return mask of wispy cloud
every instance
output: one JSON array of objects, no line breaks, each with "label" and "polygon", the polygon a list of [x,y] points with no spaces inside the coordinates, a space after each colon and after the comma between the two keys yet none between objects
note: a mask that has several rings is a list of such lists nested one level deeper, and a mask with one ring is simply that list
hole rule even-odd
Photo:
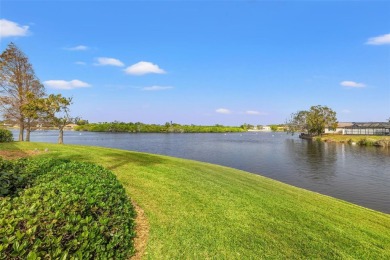
[{"label": "wispy cloud", "polygon": [[347,109],[343,109],[341,112],[345,114],[350,114],[351,112],[351,111]]},{"label": "wispy cloud", "polygon": [[71,51],[85,51],[89,49],[89,47],[84,45],[80,45],[76,46],[67,48],[64,49]]},{"label": "wispy cloud", "polygon": [[166,72],[157,65],[150,62],[142,61],[139,62],[128,67],[124,70],[127,74],[136,75],[141,75],[153,73],[160,74],[165,74]]},{"label": "wispy cloud", "polygon": [[10,37],[15,36],[26,36],[28,33],[29,26],[21,26],[18,24],[14,22],[4,19],[0,19],[0,38]]},{"label": "wispy cloud", "polygon": [[78,61],[74,63],[78,65],[84,65],[82,66],[86,65],[86,62]]},{"label": "wispy cloud", "polygon": [[249,110],[245,112],[245,114],[252,115],[266,115],[264,114],[266,113],[257,111],[251,110]]},{"label": "wispy cloud", "polygon": [[369,38],[366,43],[366,44],[373,45],[381,45],[390,44],[390,34],[385,34],[380,36]]},{"label": "wispy cloud", "polygon": [[77,88],[81,88],[90,87],[91,85],[85,82],[76,79],[74,80],[69,81],[61,80],[51,80],[45,81],[43,82],[45,86],[46,86],[53,89],[59,89],[68,90]]},{"label": "wispy cloud", "polygon": [[218,110],[217,108],[215,112],[221,114],[231,114],[231,111],[229,109],[223,108],[219,108]]},{"label": "wispy cloud", "polygon": [[344,81],[340,82],[340,85],[345,87],[354,88],[362,88],[366,86],[364,83],[360,83],[352,81]]},{"label": "wispy cloud", "polygon": [[171,86],[158,86],[154,85],[156,86],[145,87],[141,89],[144,91],[160,91],[173,89],[173,87]]},{"label": "wispy cloud", "polygon": [[123,67],[124,65],[124,63],[117,59],[113,58],[104,57],[100,57],[96,59],[97,61],[98,62],[93,65],[102,66],[112,66]]}]

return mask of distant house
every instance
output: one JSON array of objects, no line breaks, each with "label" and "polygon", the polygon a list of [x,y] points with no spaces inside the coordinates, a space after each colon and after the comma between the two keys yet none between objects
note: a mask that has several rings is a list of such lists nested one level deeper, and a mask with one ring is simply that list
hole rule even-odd
[{"label": "distant house", "polygon": [[355,122],[350,126],[343,127],[345,128],[344,129],[343,134],[348,135],[390,135],[390,122]]},{"label": "distant house", "polygon": [[265,131],[271,131],[271,127],[269,126],[262,126],[264,127],[260,130]]},{"label": "distant house", "polygon": [[64,129],[67,130],[73,130],[76,125],[77,127],[77,124],[70,124],[66,125]]},{"label": "distant house", "polygon": [[328,134],[344,134],[344,130],[346,126],[347,127],[354,125],[353,124],[352,122],[339,122],[336,128],[336,129],[332,130],[334,129],[327,128],[325,129],[325,133]]}]

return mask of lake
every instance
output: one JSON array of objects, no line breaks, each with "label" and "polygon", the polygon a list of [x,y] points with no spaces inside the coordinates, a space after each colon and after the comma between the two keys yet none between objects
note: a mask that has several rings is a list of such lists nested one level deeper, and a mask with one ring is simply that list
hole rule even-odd
[{"label": "lake", "polygon": [[[258,174],[296,186],[345,200],[366,207],[390,214],[390,148],[364,147],[345,144],[312,142],[282,133],[270,133],[258,132],[218,134],[154,134],[104,133],[80,132],[66,131],[64,139],[64,143],[109,147],[185,158],[227,166]],[[31,134],[31,141],[40,142],[57,142],[58,131],[36,131]],[[17,130],[13,135],[17,138]]]}]

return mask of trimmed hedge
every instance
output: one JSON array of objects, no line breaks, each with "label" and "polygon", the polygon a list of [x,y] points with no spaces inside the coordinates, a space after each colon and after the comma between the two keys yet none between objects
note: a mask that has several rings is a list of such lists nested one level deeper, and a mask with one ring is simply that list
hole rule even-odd
[{"label": "trimmed hedge", "polygon": [[0,142],[12,142],[13,140],[13,135],[11,131],[6,129],[0,128]]},{"label": "trimmed hedge", "polygon": [[52,167],[61,162],[65,162],[67,161],[62,161],[50,159],[44,159],[40,160],[30,161],[26,159],[22,159],[15,161],[10,161],[4,160],[0,157],[0,197],[4,196],[8,196],[12,197],[16,196],[18,192],[28,187],[33,183],[37,176],[46,173],[51,170]]},{"label": "trimmed hedge", "polygon": [[70,258],[79,259],[126,259],[134,252],[133,239],[135,235],[134,226],[135,212],[122,186],[111,172],[102,167],[91,164],[49,159],[41,159],[39,160],[23,160],[12,163],[5,161],[0,162],[0,168],[11,176],[23,176],[22,185],[16,189],[18,192],[5,197],[0,197],[0,259],[44,259],[48,258],[57,259],[66,259]]}]

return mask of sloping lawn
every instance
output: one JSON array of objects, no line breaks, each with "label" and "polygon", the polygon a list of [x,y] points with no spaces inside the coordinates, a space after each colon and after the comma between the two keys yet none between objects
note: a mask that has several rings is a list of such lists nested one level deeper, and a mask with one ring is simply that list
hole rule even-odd
[{"label": "sloping lawn", "polygon": [[144,257],[152,259],[235,259],[283,258],[309,258],[332,259],[336,258],[365,259],[390,259],[390,215],[382,213],[288,185],[260,176],[221,166],[162,156],[112,149],[94,147],[37,143],[16,143],[0,144],[0,150],[21,154],[70,159],[97,163],[113,171],[134,201],[144,210],[150,226],[150,232]]}]

